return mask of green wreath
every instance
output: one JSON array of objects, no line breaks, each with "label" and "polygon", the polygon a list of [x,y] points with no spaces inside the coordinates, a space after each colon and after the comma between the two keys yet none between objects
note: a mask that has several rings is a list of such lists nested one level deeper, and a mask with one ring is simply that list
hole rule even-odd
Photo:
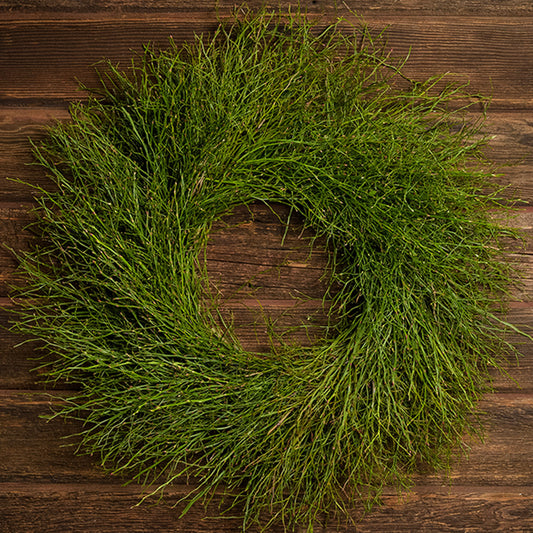
[{"label": "green wreath", "polygon": [[[60,412],[84,420],[83,450],[100,453],[104,465],[144,483],[156,483],[160,490],[184,475],[196,478],[185,508],[221,489],[243,510],[245,527],[259,517],[310,526],[325,511],[348,512],[356,500],[372,504],[384,484],[408,485],[410,474],[420,466],[445,467],[465,433],[477,430],[475,402],[487,388],[487,368],[498,364],[498,355],[513,349],[500,338],[507,325],[495,315],[513,273],[502,257],[501,239],[511,233],[491,221],[487,211],[499,205],[495,192],[486,193],[493,171],[481,156],[478,126],[465,123],[460,112],[469,101],[463,87],[443,86],[442,77],[414,83],[401,74],[403,62],[391,60],[381,38],[373,39],[364,27],[348,34],[343,20],[321,32],[301,16],[259,15],[220,25],[213,38],[159,52],[148,49],[126,74],[109,64],[89,101],[72,105],[72,122],[56,125],[35,153],[57,186],[41,193],[38,215],[46,243],[21,258],[23,270],[31,282],[18,293],[27,303],[17,327],[42,339],[56,358],[48,377],[78,383],[82,389]],[[216,319],[206,308],[206,272],[198,261],[213,223],[235,206],[257,201],[283,203],[302,215],[309,227],[326,239],[332,251],[334,334],[308,347],[282,346],[259,358],[222,333]]]}]

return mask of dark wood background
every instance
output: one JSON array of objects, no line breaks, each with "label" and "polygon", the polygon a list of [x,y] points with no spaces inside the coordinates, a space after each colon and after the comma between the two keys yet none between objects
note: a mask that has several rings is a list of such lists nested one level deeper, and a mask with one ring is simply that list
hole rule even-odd
[{"label": "dark wood background", "polygon": [[[0,0],[0,241],[21,250],[32,241],[24,228],[32,202],[32,189],[11,179],[49,187],[39,167],[27,166],[31,159],[28,137],[40,139],[43,126],[57,119],[67,119],[68,101],[85,98],[77,89],[77,80],[95,84],[92,64],[104,57],[127,64],[132,52],[148,42],[165,47],[170,34],[179,42],[215,28],[217,16],[226,16],[234,3],[224,0]],[[70,393],[61,386],[46,390],[33,371],[36,346],[1,328],[0,337],[0,532],[238,532],[240,520],[205,518],[217,512],[216,496],[207,512],[197,506],[182,520],[171,502],[189,489],[184,485],[174,485],[161,505],[136,506],[140,488],[104,474],[93,457],[75,456],[72,448],[64,447],[64,437],[79,430],[79,424],[57,420],[47,423],[41,417],[58,398]],[[349,0],[345,3],[378,29],[390,24],[389,43],[397,55],[412,50],[407,70],[415,78],[450,70],[471,81],[472,90],[493,95],[486,132],[494,135],[489,154],[498,162],[521,161],[498,180],[525,201],[514,223],[530,235],[533,220],[533,4],[530,0]],[[487,396],[481,405],[488,432],[484,445],[473,441],[469,458],[459,459],[448,477],[419,475],[412,492],[401,500],[392,490],[385,493],[382,507],[355,526],[340,526],[340,531],[383,532],[525,532],[533,530],[533,345],[525,342],[520,367],[510,367],[510,378],[495,376],[496,393]],[[251,349],[265,349],[265,318],[282,335],[289,328],[296,328],[292,338],[303,343],[319,331],[325,319],[318,303],[325,289],[320,279],[326,265],[326,253],[318,245],[310,256],[307,238],[295,220],[282,247],[283,228],[274,214],[260,205],[251,211],[241,210],[216,228],[208,250],[209,268],[224,300],[227,316],[232,316],[244,344]],[[533,305],[530,297],[533,286],[532,240],[523,247],[510,248],[509,255],[524,264],[524,282],[510,308],[510,321],[518,325],[533,326]],[[0,324],[7,327],[11,305],[7,290],[16,262],[4,248],[0,249]],[[336,8],[332,0],[301,0],[301,5],[313,15],[346,15],[345,5]]]}]

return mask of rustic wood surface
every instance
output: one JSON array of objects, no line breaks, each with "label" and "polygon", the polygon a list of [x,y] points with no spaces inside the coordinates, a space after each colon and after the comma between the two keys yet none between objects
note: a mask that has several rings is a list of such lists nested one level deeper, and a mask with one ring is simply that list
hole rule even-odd
[{"label": "rustic wood surface", "polygon": [[[136,506],[141,488],[105,474],[96,458],[74,455],[76,440],[64,438],[80,429],[80,424],[55,419],[47,423],[43,418],[54,404],[74,392],[69,384],[59,383],[53,388],[44,386],[37,369],[40,345],[6,330],[15,304],[8,299],[8,285],[15,281],[15,260],[10,249],[26,249],[35,237],[24,226],[31,220],[32,186],[50,187],[40,168],[27,165],[32,161],[28,137],[37,140],[44,135],[43,126],[68,118],[68,101],[85,98],[77,88],[77,79],[89,85],[96,83],[92,64],[105,57],[124,63],[147,42],[164,47],[171,35],[178,43],[215,27],[217,18],[228,16],[234,2],[227,0],[0,0],[0,239],[6,246],[0,250],[0,532],[238,532],[240,520],[207,518],[217,513],[220,498],[215,497],[207,510],[196,506],[182,520],[172,502],[190,490],[185,484],[172,486],[161,504]],[[519,301],[511,303],[508,320],[518,326],[533,327],[533,5],[530,0],[368,0],[337,2],[330,0],[301,0],[311,16],[325,16],[325,21],[354,9],[377,31],[389,25],[389,45],[399,56],[411,49],[408,73],[416,78],[450,70],[471,83],[471,89],[494,97],[485,131],[493,137],[488,152],[497,163],[514,162],[515,166],[503,168],[497,182],[509,186],[505,194],[519,197],[523,204],[512,223],[524,231],[525,244],[509,243],[509,256],[523,265],[523,286],[514,290]],[[488,395],[481,404],[487,435],[484,443],[471,441],[469,456],[459,459],[448,475],[419,475],[411,493],[400,499],[392,490],[385,493],[381,507],[355,525],[333,524],[317,531],[376,532],[533,532],[533,345],[523,342],[519,367],[510,360],[508,377],[494,374],[495,394]],[[234,321],[243,344],[258,351],[267,348],[265,333],[267,326],[294,342],[309,342],[326,327],[322,302],[328,255],[319,241],[310,248],[310,234],[294,219],[282,246],[284,209],[258,207],[238,210],[214,229],[206,254],[210,276],[223,304],[226,319]]]}]

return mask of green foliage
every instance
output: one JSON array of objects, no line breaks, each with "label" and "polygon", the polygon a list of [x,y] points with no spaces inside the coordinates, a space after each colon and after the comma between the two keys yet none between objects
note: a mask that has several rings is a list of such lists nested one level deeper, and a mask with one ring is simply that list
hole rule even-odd
[{"label": "green foliage", "polygon": [[[311,527],[323,512],[348,512],[358,500],[371,504],[384,484],[408,485],[410,475],[420,464],[443,468],[465,433],[476,431],[475,404],[487,387],[487,370],[509,346],[500,339],[506,324],[494,316],[511,278],[510,267],[502,258],[500,240],[511,233],[492,222],[486,211],[499,206],[495,193],[487,193],[492,170],[481,157],[478,127],[462,121],[466,88],[444,85],[441,77],[413,83],[401,74],[402,64],[389,58],[382,39],[373,39],[364,27],[349,32],[339,23],[322,32],[302,18],[263,15],[220,26],[213,38],[159,52],[148,49],[127,73],[109,65],[102,72],[101,86],[88,101],[72,105],[72,122],[56,125],[35,153],[55,183],[54,190],[40,191],[39,224],[48,242],[22,257],[22,269],[31,282],[17,293],[27,302],[17,327],[42,339],[58,361],[48,370],[50,378],[79,383],[82,391],[60,412],[86,420],[82,448],[101,454],[102,463],[141,482],[165,486],[180,477],[193,476],[199,481],[187,504],[223,489],[244,512],[244,527],[261,517]],[[199,260],[213,222],[234,206],[256,201],[284,203],[303,215],[308,225],[327,240],[333,252],[331,283],[341,288],[334,296],[335,334],[309,347],[284,346],[258,358],[221,333],[205,305],[206,273]]]}]

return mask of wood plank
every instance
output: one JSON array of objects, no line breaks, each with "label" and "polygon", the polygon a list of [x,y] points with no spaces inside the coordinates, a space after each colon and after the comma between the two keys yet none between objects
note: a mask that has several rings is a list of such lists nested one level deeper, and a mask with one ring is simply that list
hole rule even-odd
[{"label": "wood plank", "polygon": [[[240,214],[214,226],[206,251],[207,264],[213,286],[219,287],[220,294],[226,298],[237,292],[248,297],[283,300],[292,298],[297,299],[322,298],[327,286],[322,277],[327,266],[329,257],[322,243],[311,244],[313,233],[309,230],[303,231],[302,221],[296,222],[296,214],[291,217],[292,222],[288,231],[273,212],[266,216],[269,208],[256,204],[255,209],[259,218],[253,219],[253,213],[246,222],[240,222]],[[10,284],[22,282],[20,276],[16,273],[17,261],[14,251],[26,251],[38,240],[33,230],[24,228],[34,219],[31,212],[32,204],[22,203],[0,203],[0,239],[5,246],[0,248],[0,297],[8,296]],[[287,221],[288,209],[283,206],[284,216]],[[240,211],[249,211],[243,206]]]},{"label": "wood plank", "polygon": [[483,151],[488,159],[500,167],[496,171],[502,175],[495,179],[495,183],[503,187],[509,187],[503,193],[503,197],[520,199],[523,204],[533,204],[533,183],[531,179],[533,172],[533,113],[526,110],[514,112],[501,112],[493,111],[489,108],[487,119],[482,131],[489,141]]},{"label": "wood plank", "polygon": [[518,254],[517,256],[533,254],[533,205],[528,206],[512,209],[507,212],[501,212],[495,213],[494,219],[506,227],[518,230],[517,238],[511,238],[505,239],[503,243],[505,248],[508,252]]},{"label": "wood plank", "polygon": [[[327,272],[329,256],[323,241],[313,241],[313,234],[311,230],[302,231],[302,221],[295,222],[296,215],[292,215],[291,223],[287,232],[281,220],[250,219],[245,223],[228,224],[223,230],[221,224],[214,224],[205,254],[211,280],[225,298],[237,292],[244,296],[282,300],[290,298],[322,298],[327,286]],[[24,203],[0,203],[0,238],[4,245],[0,250],[0,297],[6,297],[12,284],[20,282],[20,277],[16,272],[18,262],[15,253],[27,250],[38,240],[34,230],[25,227],[33,221],[32,204]],[[533,238],[533,208],[511,210],[508,216],[496,215],[502,223],[519,230],[523,238],[506,240],[507,258],[523,271],[523,286],[520,293],[521,297],[527,294],[533,281],[533,274],[530,269]],[[264,209],[256,204],[253,209]],[[229,214],[225,220],[232,221]]]},{"label": "wood plank", "polygon": [[[38,192],[34,187],[42,187],[51,188],[51,183],[40,166],[35,165],[30,140],[38,144],[46,135],[46,128],[58,121],[65,121],[69,119],[68,104],[64,103],[58,106],[46,107],[0,107],[0,201],[12,203],[30,201]],[[20,182],[27,182],[28,186]]]},{"label": "wood plank", "polygon": [[3,244],[0,247],[0,297],[5,297],[9,292],[11,285],[22,283],[21,278],[16,272],[18,261],[16,254],[23,251],[27,251],[33,243],[37,242],[35,235],[28,229],[24,228],[31,222],[32,217],[29,211],[30,207],[28,204],[16,203],[9,204],[5,203],[0,205],[0,242]]},{"label": "wood plank", "polygon": [[[469,483],[481,486],[495,486],[515,483],[526,486],[533,485],[533,480],[530,476],[520,472],[520,463],[525,470],[533,472],[533,440],[531,436],[533,432],[533,414],[531,410],[533,395],[529,394],[504,394],[486,395],[485,399],[479,404],[479,409],[485,413],[482,419],[486,432],[483,442],[476,440],[469,441],[471,446],[466,457],[458,457],[449,473],[449,481],[453,484],[465,485]],[[432,479],[436,484],[448,478],[440,476],[432,476],[428,479],[421,477],[415,478],[418,483],[427,483]]]},{"label": "wood plank", "polygon": [[[310,302],[307,306],[303,304],[297,305],[292,300],[259,302],[260,307],[255,300],[243,300],[228,304],[227,312],[233,313],[235,330],[242,344],[250,350],[262,352],[270,349],[264,332],[265,324],[262,312],[272,320],[283,314],[274,327],[280,334],[292,327],[303,331],[295,332],[286,340],[303,344],[314,341],[321,325],[317,322],[321,317],[317,312],[319,302]],[[44,388],[42,371],[32,370],[52,360],[50,356],[36,348],[41,344],[8,330],[9,322],[15,319],[8,307],[0,310],[0,343],[2,347],[0,351],[0,389],[40,389]],[[504,367],[507,374],[502,374],[494,370],[490,372],[493,382],[493,387],[500,393],[514,393],[518,390],[524,393],[533,393],[533,342],[516,334],[510,334],[508,338],[517,347],[521,354],[519,358],[510,357]],[[512,306],[506,320],[530,333],[533,326],[533,306]],[[65,383],[58,383],[58,388],[66,388]]]},{"label": "wood plank", "polygon": [[[227,302],[220,307],[226,326],[232,323],[232,328],[243,348],[253,352],[266,352],[271,350],[269,331],[274,333],[274,344],[279,345],[282,338],[285,343],[300,345],[308,345],[326,335],[327,319],[323,310],[321,301],[267,300],[248,299]],[[44,370],[38,368],[52,361],[53,357],[45,351],[37,350],[42,344],[37,341],[30,341],[29,337],[14,333],[8,329],[16,318],[7,307],[5,310],[0,309],[0,342],[2,346],[0,353],[0,389],[40,389],[44,387]],[[523,359],[524,366],[519,373],[519,377],[525,379],[530,367],[529,360]],[[500,381],[510,387],[517,388],[509,379],[501,377]],[[65,388],[65,384],[61,382],[56,387]],[[530,372],[533,373],[533,364]],[[52,385],[47,386],[52,389]]]},{"label": "wood plank", "polygon": [[[169,502],[182,496],[184,487],[168,490],[166,499],[157,506],[148,505],[135,506],[137,500],[134,487],[122,488],[96,484],[34,484],[30,485],[2,484],[0,488],[0,513],[6,532],[24,531],[30,533],[55,533],[62,530],[71,533],[100,533],[104,532],[131,533],[154,531],[177,531],[191,533],[233,533],[240,530],[241,522],[234,518],[206,518],[220,514],[220,498],[215,497],[205,513],[200,506],[196,506],[183,518],[178,518],[182,507],[172,508]],[[331,521],[328,527],[315,529],[322,533],[340,531],[348,533],[379,533],[386,531],[411,533],[417,531],[446,533],[467,531],[473,533],[501,532],[506,533],[525,533],[533,528],[533,493],[529,487],[468,487],[456,486],[452,488],[442,487],[417,487],[405,502],[389,490],[382,498],[383,507],[375,509],[372,514],[361,520],[360,514],[355,514],[356,525]],[[284,529],[275,525],[269,532],[281,533]],[[306,529],[297,529],[295,533],[303,533]]]},{"label": "wood plank", "polygon": [[[507,0],[503,2],[496,0],[451,0],[447,2],[436,0],[419,0],[415,2],[408,0],[381,0],[377,2],[370,0],[347,1],[342,3],[329,0],[282,1],[283,8],[290,6],[294,9],[299,6],[303,10],[310,13],[327,14],[337,13],[341,15],[349,12],[349,9],[363,15],[368,14],[397,14],[413,16],[434,15],[447,16],[451,15],[476,16],[482,15],[511,16],[525,16],[533,14],[533,7],[528,0]],[[33,16],[37,14],[56,15],[62,18],[83,14],[108,12],[122,14],[138,13],[163,14],[182,12],[192,12],[197,13],[218,11],[223,13],[231,10],[240,5],[232,0],[182,0],[178,3],[171,0],[152,0],[149,4],[142,0],[63,0],[59,3],[55,0],[4,0],[0,6],[0,13],[4,12],[6,17],[19,18],[24,15]],[[272,9],[277,9],[280,3],[276,1],[250,0],[245,5],[256,10],[266,5]]]},{"label": "wood plank", "polygon": [[[508,333],[507,340],[515,346],[520,354],[517,358],[510,356],[506,357],[502,362],[503,369],[505,374],[495,370],[490,371],[493,386],[495,390],[501,393],[506,392],[514,393],[518,389],[525,393],[533,393],[533,342],[529,339],[516,333]],[[533,326],[533,308],[529,305],[524,306],[511,304],[508,314],[503,318],[514,326],[531,335]]]},{"label": "wood plank", "polygon": [[[0,422],[3,429],[0,435],[0,449],[3,459],[0,469],[0,481],[5,482],[12,482],[29,479],[35,482],[57,482],[73,483],[97,480],[101,482],[116,482],[97,467],[98,461],[87,455],[75,456],[75,447],[68,445],[77,443],[76,439],[67,439],[68,436],[79,432],[82,428],[81,424],[75,421],[56,419],[48,422],[41,417],[52,415],[52,406],[58,404],[58,396],[49,396],[42,391],[38,393],[20,392],[14,394],[0,391]],[[56,392],[65,397],[73,391]]]},{"label": "wood plank", "polygon": [[455,486],[451,488],[416,488],[404,503],[392,494],[382,500],[386,505],[357,524],[357,533],[383,532],[387,531],[404,532],[422,531],[427,532],[463,532],[476,533],[497,532],[512,532],[523,533],[531,530],[533,526],[533,495],[530,487],[515,489],[503,486],[493,488],[477,487],[473,489],[469,487]]},{"label": "wood plank", "polygon": [[[0,434],[0,450],[3,460],[0,464],[0,483],[17,482],[46,482],[69,483],[95,481],[113,484],[117,481],[98,466],[98,458],[85,455],[75,455],[77,438],[65,438],[82,430],[81,423],[57,418],[47,422],[41,417],[50,415],[52,406],[57,405],[58,398],[71,396],[72,391],[57,391],[48,395],[33,391],[1,391],[0,396],[0,423],[3,430]],[[454,465],[448,474],[416,475],[415,480],[418,484],[439,486],[451,482],[455,485],[490,486],[524,486],[533,485],[533,441],[531,437],[533,430],[533,394],[488,394],[480,404],[480,409],[484,412],[483,421],[486,431],[486,437],[484,443],[471,438],[464,442],[470,447],[468,456],[455,458]],[[117,482],[124,482],[128,478],[123,478]]]},{"label": "wood plank", "polygon": [[[157,47],[166,47],[170,34],[177,43],[192,39],[194,33],[210,32],[216,27],[216,13],[208,15],[188,14],[171,14],[162,18],[137,15],[134,20],[123,16],[119,22],[113,14],[99,20],[75,20],[9,21],[0,23],[0,56],[5,74],[0,80],[0,103],[13,102],[26,99],[36,101],[79,98],[76,77],[90,85],[96,82],[91,65],[105,57],[128,65],[133,51],[139,51],[142,43],[150,42]],[[471,80],[471,91],[494,95],[494,106],[505,108],[532,108],[533,72],[529,67],[533,62],[533,19],[517,17],[479,17],[468,19],[461,17],[375,17],[371,21],[371,27],[377,32],[390,24],[387,43],[397,56],[403,56],[411,50],[411,56],[404,73],[418,79],[443,72],[455,72],[463,81]]]},{"label": "wood plank", "polygon": [[[46,136],[46,127],[57,121],[66,121],[69,117],[66,103],[59,106],[29,107],[11,106],[0,106],[0,202],[29,202],[37,190],[13,180],[19,180],[38,187],[51,187],[50,183],[41,167],[29,164],[34,161],[29,138],[38,143]],[[533,114],[529,111],[501,112],[495,111],[490,112],[483,133],[492,139],[485,149],[487,157],[501,167],[502,176],[495,181],[500,186],[510,185],[510,190],[503,193],[508,197],[518,197],[526,203],[533,202],[533,182],[530,178],[533,173]],[[480,116],[474,113],[468,115],[468,120],[475,120]],[[512,167],[503,167],[509,163],[514,163]]]},{"label": "wood plank", "polygon": [[44,354],[37,351],[38,342],[29,342],[29,338],[9,331],[16,317],[13,313],[13,307],[4,299],[0,307],[0,356],[0,389],[44,389],[40,372],[33,370],[45,362],[37,359],[39,358],[51,359]]},{"label": "wood plank", "polygon": [[289,207],[279,204],[269,206],[259,203],[255,203],[248,207],[239,206],[213,225],[207,245],[205,257],[209,276],[213,289],[224,300],[241,299],[270,300],[295,300],[294,304],[310,299],[321,300],[325,295],[328,285],[327,269],[329,256],[323,240],[313,240],[314,233],[309,229],[305,229],[303,218],[297,214],[291,213]]},{"label": "wood plank", "polygon": [[[208,507],[208,514],[197,504],[184,518],[180,518],[181,508],[173,507],[173,502],[185,494],[186,486],[167,490],[167,499],[155,506],[153,499],[144,505],[138,506],[139,492],[136,486],[123,487],[117,485],[90,483],[65,484],[61,483],[4,484],[0,483],[0,519],[2,523],[1,532],[54,533],[66,531],[70,533],[100,533],[105,532],[142,533],[158,531],[180,531],[192,533],[201,532],[233,533],[241,529],[241,521],[237,518],[211,519],[207,517],[220,514],[218,497]],[[283,533],[283,527],[272,528],[272,533]]]},{"label": "wood plank", "polygon": [[529,253],[509,253],[506,257],[513,262],[519,269],[520,275],[519,284],[512,291],[513,297],[525,301],[531,302],[533,287],[533,254]]},{"label": "wood plank", "polygon": [[266,353],[281,345],[302,346],[308,346],[327,336],[329,331],[326,311],[322,306],[322,300],[266,300],[257,298],[243,300],[239,298],[235,301],[224,301],[219,304],[218,310],[221,316],[219,323],[222,330],[227,332],[228,326],[243,348],[249,351],[259,353]]}]

